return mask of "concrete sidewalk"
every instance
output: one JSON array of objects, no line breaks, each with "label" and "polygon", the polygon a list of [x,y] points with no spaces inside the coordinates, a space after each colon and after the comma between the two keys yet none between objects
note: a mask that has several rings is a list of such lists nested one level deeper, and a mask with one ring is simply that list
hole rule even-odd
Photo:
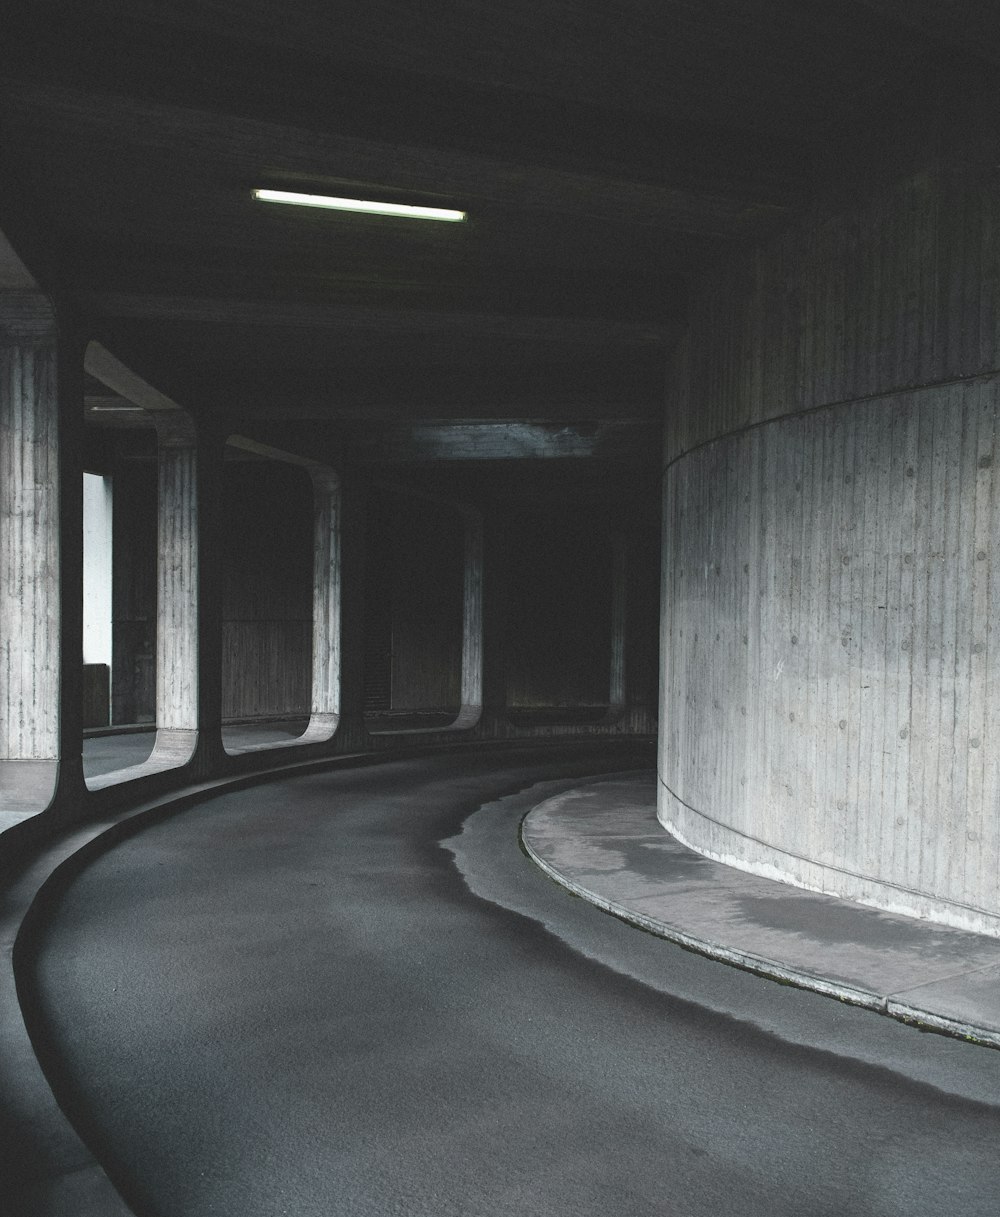
[{"label": "concrete sidewalk", "polygon": [[953,1035],[1000,1047],[1000,940],[888,913],[761,878],[709,860],[680,844],[658,824],[655,814],[655,777],[646,774],[594,781],[542,802],[529,813],[522,824],[522,840],[530,856],[553,878],[580,896],[638,926],[727,963]]}]

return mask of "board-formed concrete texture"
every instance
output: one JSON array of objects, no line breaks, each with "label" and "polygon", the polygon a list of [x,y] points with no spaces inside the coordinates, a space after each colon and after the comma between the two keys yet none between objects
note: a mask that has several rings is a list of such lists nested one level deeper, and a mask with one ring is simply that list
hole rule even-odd
[{"label": "board-formed concrete texture", "polygon": [[0,827],[47,806],[54,792],[60,747],[59,731],[61,638],[58,613],[49,609],[59,590],[58,574],[60,557],[59,366],[60,347],[53,313],[47,301],[37,292],[25,290],[0,295],[0,434],[27,436],[29,441],[23,445],[5,444],[0,451],[0,616],[3,628],[0,663]]},{"label": "board-formed concrete texture", "polygon": [[1000,508],[995,479],[1000,402],[997,253],[991,234],[1000,219],[998,195],[980,187],[988,152],[973,132],[950,131],[957,149],[931,142],[912,153],[917,167],[836,216],[819,214],[708,279],[694,298],[691,332],[678,351],[669,383],[664,518],[660,819],[683,841],[714,858],[811,888],[991,934],[1000,933],[1000,780],[996,617],[1000,571]]},{"label": "board-formed concrete texture", "polygon": [[[225,1024],[241,1032],[208,1065],[212,1005],[184,967],[189,943],[209,980],[216,965],[199,917],[280,963],[332,948],[315,933],[311,865],[339,877],[337,924],[360,949],[344,960],[343,1019],[322,1041],[324,1065],[349,1067],[351,1098],[405,1059],[410,1106],[379,1105],[366,1129],[294,1067],[259,1109],[241,1093],[236,1123],[266,1108],[268,1123],[229,1143],[212,1202],[245,1213],[237,1163],[280,1167],[288,1191],[256,1193],[259,1207],[307,1217],[283,1150],[307,1142],[351,1160],[351,1211],[461,1213],[664,1212],[662,1174],[629,1154],[637,1130],[663,1150],[672,1178],[708,1181],[680,1217],[735,1211],[842,1213],[993,1212],[997,1177],[967,1108],[936,1159],[940,1095],[904,1097],[906,1146],[881,1140],[880,1074],[843,1087],[859,1060],[892,1070],[884,1018],[850,1024],[862,1042],[814,1033],[837,1004],[800,992],[771,1023],[779,986],[698,960],[719,1022],[660,987],[678,952],[573,900],[529,866],[530,880],[491,881],[487,859],[510,878],[508,855],[494,848],[461,874],[506,910],[502,959],[460,917],[470,903],[427,825],[491,806],[506,825],[520,778],[562,756],[658,746],[659,857],[676,831],[704,874],[782,881],[781,916],[821,909],[830,933],[915,913],[944,944],[978,931],[990,940],[963,994],[937,970],[923,984],[942,1019],[962,1022],[990,995],[1000,923],[1000,686],[997,679],[1000,359],[1000,9],[994,0],[610,0],[461,0],[148,2],[33,0],[3,19],[0,63],[0,887],[68,833],[231,785],[234,838],[185,819],[182,850],[138,857],[128,901],[107,910],[136,949],[123,972],[159,997],[118,1030],[160,1081],[235,1080],[244,1050],[295,1045],[303,1009],[245,978],[228,986]],[[109,479],[112,499],[110,741],[86,741],[83,630],[83,473]],[[104,889],[81,879],[96,918],[54,918],[46,1016],[74,1048],[73,1001],[92,1002],[99,1035],[118,930],[101,944]],[[403,1162],[435,1119],[467,1147],[463,1083],[506,1068],[496,1101],[513,1139],[495,1141],[487,1104],[458,1188],[423,1161],[419,1198],[378,1184],[383,1129]],[[277,189],[460,210],[458,223],[263,201]],[[279,808],[248,785],[279,768],[356,766],[357,784],[290,789]],[[152,1092],[92,1054],[75,1060],[80,1094],[125,1080],[119,1123]],[[817,1190],[808,1129],[825,1092],[840,1155]],[[536,1129],[567,1117],[586,1126],[552,1183]],[[256,888],[285,929],[218,903]],[[476,1164],[497,1146],[500,1192],[477,1191]],[[523,755],[514,772],[480,780],[486,753]],[[239,1006],[274,996],[273,1023],[247,1025]],[[383,1013],[381,980],[402,1019],[366,1046]],[[142,1201],[157,1214],[178,1195],[166,1177]],[[691,1032],[657,1087],[643,1073]],[[553,888],[535,922],[520,882]],[[147,945],[172,953],[169,973],[149,975]],[[796,1052],[827,1051],[802,1088]],[[601,1142],[622,1148],[610,1177],[592,1151]],[[17,1108],[0,1147],[24,1145]],[[777,1042],[750,1054],[761,1016]],[[435,1091],[446,1052],[464,1065]],[[717,1084],[703,1096],[701,1059],[713,1060]],[[541,921],[580,957],[538,937]],[[945,1068],[929,1084],[959,1094]],[[769,1135],[776,1112],[792,1150]],[[226,1111],[205,1122],[227,1139]],[[842,1134],[864,1127],[857,1153]]]}]

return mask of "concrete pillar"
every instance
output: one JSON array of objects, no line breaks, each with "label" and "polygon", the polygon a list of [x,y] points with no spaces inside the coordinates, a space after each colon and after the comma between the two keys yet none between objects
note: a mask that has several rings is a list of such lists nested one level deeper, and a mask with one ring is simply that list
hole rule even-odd
[{"label": "concrete pillar", "polygon": [[370,746],[364,715],[365,574],[367,513],[369,508],[370,488],[362,476],[352,471],[345,471],[342,477],[340,491],[340,527],[339,531],[341,584],[340,611],[340,717],[336,740],[337,752],[359,751]]},{"label": "concrete pillar", "polygon": [[223,443],[217,436],[198,434],[188,414],[180,409],[151,410],[158,437],[157,631],[156,658],[156,737],[151,755],[145,763],[92,778],[86,783],[92,791],[190,764],[192,777],[210,777],[225,769],[221,735],[221,629],[219,555],[219,516]]},{"label": "concrete pillar", "polygon": [[479,726],[483,736],[503,738],[513,733],[507,717],[506,664],[506,646],[508,619],[508,595],[509,541],[506,512],[496,507],[487,515],[484,525],[484,565],[489,571],[489,581],[483,603],[482,715]]},{"label": "concrete pillar", "polygon": [[59,786],[73,792],[81,788],[82,608],[82,470],[79,459],[82,418],[82,351],[58,331],[52,305],[38,292],[29,290],[0,293],[0,829],[49,807]]},{"label": "concrete pillar", "polygon": [[463,625],[461,672],[461,702],[459,714],[449,729],[469,729],[477,725],[482,715],[483,705],[483,597],[484,575],[484,531],[482,514],[475,508],[467,507],[462,509],[464,524]]},{"label": "concrete pillar", "polygon": [[199,428],[196,446],[195,483],[197,510],[192,536],[197,546],[196,645],[197,684],[195,693],[197,742],[192,762],[194,775],[208,777],[226,769],[226,757],[222,739],[222,518],[223,470],[225,437]]},{"label": "concrete pillar", "polygon": [[611,536],[612,562],[611,609],[611,644],[609,706],[608,719],[616,719],[624,712],[626,704],[626,635],[628,558],[626,537],[618,532]]},{"label": "concrete pillar", "polygon": [[340,541],[341,491],[340,478],[333,470],[323,466],[310,466],[308,470],[313,487],[314,501],[312,672],[311,713],[306,730],[298,743],[325,743],[331,739],[339,726],[340,714],[341,640],[341,574]]},{"label": "concrete pillar", "polygon": [[620,641],[623,675],[621,684],[622,706],[616,721],[621,732],[638,735],[654,735],[657,729],[661,558],[659,532],[636,529],[620,535],[625,545],[622,595],[614,612],[620,623],[613,628]]},{"label": "concrete pillar", "polygon": [[100,790],[188,764],[196,765],[192,775],[207,776],[219,772],[221,761],[221,722],[219,682],[212,677],[219,667],[218,554],[211,539],[218,513],[218,486],[221,469],[221,444],[198,438],[190,416],[181,409],[150,410],[157,434],[157,613],[156,636],[156,741],[146,762],[88,779],[89,790]]},{"label": "concrete pillar", "polygon": [[91,779],[87,785],[93,790],[190,764],[189,777],[209,777],[225,770],[225,756],[221,740],[221,636],[220,505],[224,436],[196,427],[186,410],[139,377],[101,345],[91,341],[85,353],[86,371],[123,397],[147,410],[158,437],[156,712],[157,734],[151,757],[144,764]]},{"label": "concrete pillar", "polygon": [[198,742],[200,673],[199,668],[199,520],[198,447],[193,423],[184,411],[165,411],[154,414],[158,440],[158,544],[157,567],[156,741],[150,761],[159,768],[185,764],[193,757]]}]

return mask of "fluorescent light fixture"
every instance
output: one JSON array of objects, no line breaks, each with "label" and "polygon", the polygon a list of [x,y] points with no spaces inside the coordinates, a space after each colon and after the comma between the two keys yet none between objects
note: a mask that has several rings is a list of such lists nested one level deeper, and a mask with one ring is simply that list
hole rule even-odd
[{"label": "fluorescent light fixture", "polygon": [[128,404],[117,405],[113,404],[98,404],[87,407],[91,413],[104,413],[145,412],[144,407],[136,405]]},{"label": "fluorescent light fixture", "polygon": [[266,189],[254,189],[253,196],[258,200],[313,207],[407,218],[428,219],[449,222],[462,222],[466,217],[466,213],[460,210],[343,198]]}]

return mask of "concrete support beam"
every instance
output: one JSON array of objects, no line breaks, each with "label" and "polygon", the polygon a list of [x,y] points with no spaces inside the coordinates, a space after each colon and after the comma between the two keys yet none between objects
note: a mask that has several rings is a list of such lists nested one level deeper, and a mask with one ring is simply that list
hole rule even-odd
[{"label": "concrete support beam", "polygon": [[3,530],[0,560],[0,599],[3,627],[3,679],[0,694],[0,758],[23,760],[54,760],[58,755],[58,711],[59,621],[48,609],[58,590],[56,578],[59,555],[58,516],[58,400],[57,339],[54,325],[41,316],[34,333],[23,332],[13,341],[7,334],[0,350],[0,420],[4,441],[0,479]]},{"label": "concrete support beam", "polygon": [[206,535],[216,526],[218,486],[221,472],[221,443],[213,437],[199,436],[189,413],[141,378],[99,343],[90,342],[83,357],[85,370],[124,398],[145,410],[157,434],[158,470],[156,701],[156,739],[151,755],[145,763],[90,779],[89,789],[98,789],[186,765],[200,756],[200,769],[210,773],[221,748],[221,702],[210,675],[218,666],[217,560],[211,557],[218,552]]},{"label": "concrete support beam", "polygon": [[341,501],[340,477],[332,470],[321,466],[309,467],[314,496],[312,695],[310,721],[299,743],[325,743],[334,736],[340,722],[341,640],[341,594],[340,523]]},{"label": "concrete support beam", "polygon": [[222,443],[213,437],[198,436],[191,418],[181,409],[161,409],[152,414],[158,437],[158,542],[157,571],[156,738],[150,758],[142,764],[91,778],[87,784],[92,791],[193,763],[199,776],[217,771],[221,754],[221,716],[218,566],[216,539]]},{"label": "concrete support beam", "polygon": [[459,714],[450,726],[451,730],[468,729],[477,725],[482,715],[483,705],[483,606],[484,584],[484,531],[482,514],[477,510],[467,507],[463,511],[464,523],[463,629],[461,683],[461,705]]},{"label": "concrete support beam", "polygon": [[156,714],[157,734],[151,762],[159,767],[186,763],[194,754],[199,732],[199,537],[198,452],[193,422],[181,411],[165,411],[155,415],[158,444],[158,540],[157,591]]},{"label": "concrete support beam", "polygon": [[643,418],[610,422],[569,422],[491,421],[419,424],[356,430],[349,454],[360,463],[373,465],[454,461],[498,461],[603,459],[608,460],[633,459],[657,446],[660,436],[660,427]]},{"label": "concrete support beam", "polygon": [[124,364],[101,344],[92,340],[87,346],[84,357],[84,366],[87,373],[109,388],[117,395],[154,414],[183,411],[179,404],[155,388]]},{"label": "concrete support beam", "polygon": [[619,717],[626,706],[626,638],[628,561],[626,536],[617,533],[612,535],[611,636],[610,680],[609,695],[609,719]]},{"label": "concrete support beam", "polygon": [[196,487],[197,497],[197,710],[197,743],[191,766],[198,776],[212,776],[225,768],[225,753],[222,740],[222,572],[221,555],[223,466],[225,439],[221,434],[198,430]]},{"label": "concrete support beam", "polygon": [[507,620],[509,545],[501,509],[495,507],[486,517],[484,531],[484,546],[485,560],[490,572],[490,596],[484,603],[483,630],[483,714],[480,728],[482,733],[489,736],[500,736],[505,733],[506,717],[505,645]]},{"label": "concrete support beam", "polygon": [[365,572],[367,541],[367,515],[370,501],[368,480],[347,469],[342,477],[340,487],[339,535],[341,586],[339,629],[340,639],[339,725],[336,736],[337,752],[361,751],[369,745],[364,719]]},{"label": "concrete support beam", "polygon": [[82,666],[82,473],[73,431],[82,422],[82,391],[78,353],[59,331],[51,303],[34,290],[14,290],[0,294],[0,829],[47,808],[53,802],[58,782],[70,789],[80,782]]},{"label": "concrete support beam", "polygon": [[205,748],[202,698],[203,676],[201,555],[203,548],[202,523],[208,514],[202,501],[204,484],[212,482],[198,471],[207,454],[199,446],[192,419],[181,409],[162,409],[152,415],[158,438],[158,541],[157,564],[156,735],[153,751],[145,763],[89,779],[88,788],[99,789],[186,765],[194,759],[200,743]]}]

